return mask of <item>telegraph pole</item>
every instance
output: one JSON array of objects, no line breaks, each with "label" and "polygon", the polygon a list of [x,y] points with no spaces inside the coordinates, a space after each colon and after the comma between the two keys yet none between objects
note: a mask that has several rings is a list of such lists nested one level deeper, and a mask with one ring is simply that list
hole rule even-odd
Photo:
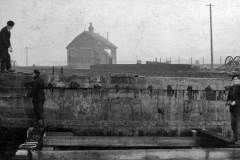
[{"label": "telegraph pole", "polygon": [[26,66],[28,66],[28,47],[27,46],[25,47],[26,53]]},{"label": "telegraph pole", "polygon": [[210,16],[210,37],[211,51],[211,69],[213,69],[213,44],[212,29],[212,6],[214,6],[210,3],[210,4],[206,6],[209,6]]}]

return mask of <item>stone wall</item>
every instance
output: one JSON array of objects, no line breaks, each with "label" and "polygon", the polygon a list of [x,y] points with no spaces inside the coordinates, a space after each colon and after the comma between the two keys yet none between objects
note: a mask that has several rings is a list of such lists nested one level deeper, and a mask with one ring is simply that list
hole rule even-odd
[{"label": "stone wall", "polygon": [[[193,128],[208,128],[215,129],[225,135],[228,134],[229,126],[229,114],[228,107],[225,106],[224,98],[212,101],[210,100],[206,100],[206,91],[173,91],[169,93],[165,90],[155,90],[151,91],[147,90],[140,91],[132,90],[128,91],[122,90],[115,92],[115,90],[103,90],[99,91],[89,90],[55,90],[52,92],[47,90],[47,100],[45,104],[45,116],[48,120],[50,126],[53,121],[63,120],[67,120],[65,126],[73,126],[73,128],[78,128],[78,131],[82,134],[89,132],[85,134],[95,134],[90,132],[95,131],[100,134],[112,134],[116,135],[120,134],[127,135],[149,135],[166,134],[181,135],[185,131],[190,130]],[[218,95],[219,90],[216,95]]]},{"label": "stone wall", "polygon": [[214,90],[224,90],[226,86],[229,86],[230,84],[230,77],[229,79],[225,78],[208,78],[190,77],[192,78],[186,77],[147,77],[147,83],[148,85],[152,85],[154,88],[167,89],[167,85],[171,85],[174,90],[187,90],[188,86],[192,86],[192,89],[195,90],[204,90],[209,86]]},{"label": "stone wall", "polygon": [[[227,91],[223,89],[230,84],[228,80],[223,79],[199,78],[177,78],[149,77],[147,80],[147,89],[122,89],[118,90],[114,89],[45,89],[46,101],[44,107],[44,115],[47,125],[51,128],[62,128],[74,130],[77,135],[111,135],[148,136],[152,135],[165,136],[182,136],[191,135],[191,129],[196,128],[203,128],[210,129],[221,134],[228,136],[230,135],[229,110],[225,103]],[[34,122],[33,117],[33,113],[31,99],[24,96],[27,91],[26,88],[5,89],[6,86],[1,86],[7,92],[1,92],[0,103],[0,121],[2,126],[9,126],[13,127],[20,126],[25,127]]]}]

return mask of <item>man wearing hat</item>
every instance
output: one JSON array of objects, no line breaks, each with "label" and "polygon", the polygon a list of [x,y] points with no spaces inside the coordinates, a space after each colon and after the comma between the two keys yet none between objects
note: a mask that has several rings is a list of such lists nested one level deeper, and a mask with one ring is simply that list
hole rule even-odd
[{"label": "man wearing hat", "polygon": [[231,125],[233,133],[233,142],[239,141],[238,140],[238,136],[240,121],[240,80],[238,75],[234,75],[233,77],[232,75],[232,84],[229,90],[228,96],[227,99],[227,103],[230,107]]},{"label": "man wearing hat", "polygon": [[13,28],[14,24],[14,22],[12,21],[8,21],[6,26],[1,29],[0,34],[0,54],[1,68],[1,72],[11,72],[14,70],[11,70],[11,60],[9,52],[12,52],[12,48],[10,40],[11,34],[10,30]]},{"label": "man wearing hat", "polygon": [[31,91],[28,95],[29,97],[33,97],[32,98],[34,113],[36,117],[37,122],[39,126],[43,127],[43,107],[45,99],[44,88],[44,83],[43,79],[40,78],[40,71],[35,69],[34,72],[34,79],[32,83],[32,87]]}]

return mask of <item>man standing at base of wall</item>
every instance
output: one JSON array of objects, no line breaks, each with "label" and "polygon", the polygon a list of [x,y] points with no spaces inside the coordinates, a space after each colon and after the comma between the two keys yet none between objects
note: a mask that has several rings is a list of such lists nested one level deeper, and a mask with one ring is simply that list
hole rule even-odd
[{"label": "man standing at base of wall", "polygon": [[240,80],[238,75],[234,75],[232,78],[232,86],[230,87],[227,99],[227,103],[230,107],[231,121],[231,125],[233,133],[233,140],[231,140],[235,143],[238,139],[238,129],[240,121]]},{"label": "man standing at base of wall", "polygon": [[36,117],[37,123],[40,127],[44,127],[43,114],[43,107],[45,99],[44,88],[44,83],[43,79],[40,78],[40,71],[38,70],[34,70],[34,79],[32,83],[32,87],[31,91],[28,95],[29,97],[33,97],[32,98],[34,113]]},{"label": "man standing at base of wall", "polygon": [[11,70],[11,60],[9,52],[12,52],[12,48],[10,40],[11,34],[10,30],[12,29],[15,23],[12,21],[8,21],[6,26],[1,29],[0,34],[0,56],[1,68],[1,72],[13,72],[13,70]]}]

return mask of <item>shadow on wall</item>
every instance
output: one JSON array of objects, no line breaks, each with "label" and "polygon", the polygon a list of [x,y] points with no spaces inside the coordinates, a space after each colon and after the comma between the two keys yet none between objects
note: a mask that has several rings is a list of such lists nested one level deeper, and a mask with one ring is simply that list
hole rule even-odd
[{"label": "shadow on wall", "polygon": [[[191,101],[192,100],[197,100],[199,99],[200,91],[202,95],[201,98],[202,99],[209,101],[225,101],[227,96],[228,90],[229,87],[227,86],[226,85],[225,90],[213,90],[209,84],[204,90],[193,90],[193,88],[192,86],[188,86],[186,90],[174,90],[171,85],[167,85],[167,89],[162,91],[167,93],[165,94],[169,97],[173,97],[175,94],[175,98],[176,98],[180,95],[176,93],[181,91],[184,96],[186,93],[186,98]],[[153,92],[153,88],[152,86],[147,88],[150,90],[151,87],[151,93]]]}]

